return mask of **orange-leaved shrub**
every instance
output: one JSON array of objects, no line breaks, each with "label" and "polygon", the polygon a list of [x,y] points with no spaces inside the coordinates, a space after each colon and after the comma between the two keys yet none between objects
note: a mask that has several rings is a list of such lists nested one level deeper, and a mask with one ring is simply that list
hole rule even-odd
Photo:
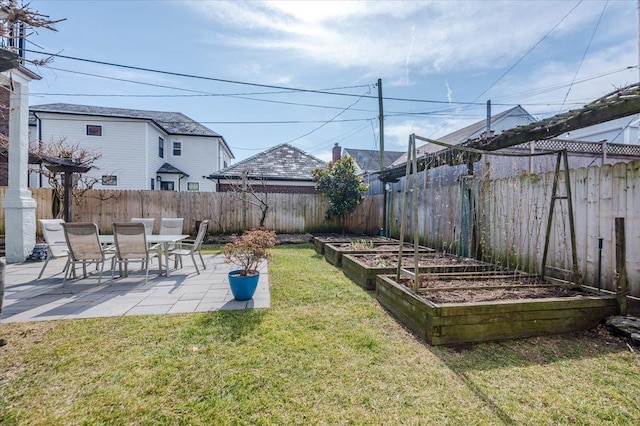
[{"label": "orange-leaved shrub", "polygon": [[235,264],[241,268],[241,276],[258,274],[257,268],[260,262],[268,258],[267,248],[275,246],[276,242],[276,232],[262,229],[254,229],[245,232],[239,237],[234,234],[232,242],[228,243],[223,247],[222,252],[225,258],[225,262]]}]

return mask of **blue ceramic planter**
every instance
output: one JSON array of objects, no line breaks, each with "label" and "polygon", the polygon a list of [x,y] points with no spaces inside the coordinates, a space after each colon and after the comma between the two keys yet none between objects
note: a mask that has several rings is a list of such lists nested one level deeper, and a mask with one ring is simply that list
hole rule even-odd
[{"label": "blue ceramic planter", "polygon": [[235,270],[228,273],[230,287],[233,295],[236,300],[243,301],[248,300],[252,298],[256,290],[259,278],[259,274],[244,276],[239,275],[242,270]]}]

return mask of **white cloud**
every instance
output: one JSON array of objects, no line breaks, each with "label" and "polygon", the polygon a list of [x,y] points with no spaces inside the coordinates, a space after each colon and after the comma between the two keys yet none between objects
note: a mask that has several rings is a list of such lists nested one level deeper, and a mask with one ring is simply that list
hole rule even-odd
[{"label": "white cloud", "polygon": [[[575,6],[576,2],[418,2],[295,2],[194,2],[191,6],[233,32],[218,39],[240,48],[261,49],[265,51],[287,51],[308,61],[345,68],[358,67],[393,79],[399,71],[408,85],[409,65],[426,72],[507,66],[520,57],[548,32]],[[582,25],[598,16],[601,9],[591,2],[576,8],[562,24],[550,35],[549,39],[580,30]]]},{"label": "white cloud", "polygon": [[[577,76],[576,71],[577,64],[568,64],[555,61],[543,63],[532,69],[527,75],[517,79],[506,80],[492,90],[495,96],[491,96],[492,100],[499,102],[511,102],[515,100],[522,103],[530,113],[548,116],[572,108],[578,108],[621,87],[638,81],[637,59],[636,40],[629,41],[615,45],[587,56]],[[570,91],[563,106],[562,103],[571,85]],[[571,86],[575,76],[575,83]]]}]

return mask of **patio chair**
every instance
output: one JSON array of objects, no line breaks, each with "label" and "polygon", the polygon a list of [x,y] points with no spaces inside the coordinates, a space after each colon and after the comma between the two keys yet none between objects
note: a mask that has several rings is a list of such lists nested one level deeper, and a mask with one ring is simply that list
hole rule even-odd
[{"label": "patio chair", "polygon": [[176,256],[175,260],[182,268],[182,256],[189,256],[191,257],[197,273],[200,274],[195,257],[196,252],[199,255],[203,269],[206,269],[205,263],[201,253],[201,246],[207,233],[209,220],[203,220],[199,226],[198,233],[195,240],[193,241],[186,240],[179,243],[177,248],[169,251],[170,256]]},{"label": "patio chair", "polygon": [[142,223],[145,225],[145,229],[146,235],[150,235],[153,234],[153,228],[155,220],[154,218],[132,218],[130,223]]},{"label": "patio chair", "polygon": [[[161,218],[160,228],[158,235],[182,235],[183,229],[184,218]],[[175,249],[177,245],[171,244],[167,247],[171,250]],[[153,249],[161,250],[163,248],[156,245]]]},{"label": "patio chair", "polygon": [[50,260],[60,258],[66,257],[67,260],[63,269],[65,273],[69,265],[69,252],[62,225],[65,221],[61,219],[39,219],[42,229],[42,233],[47,246],[48,255],[37,279],[41,278]]},{"label": "patio chair", "polygon": [[184,218],[161,218],[160,228],[159,231],[159,235],[181,235],[183,232],[183,228]]},{"label": "patio chair", "polygon": [[105,251],[100,243],[98,228],[96,223],[82,222],[76,223],[63,223],[62,225],[69,252],[69,265],[64,277],[63,283],[63,287],[68,276],[73,272],[75,277],[75,268],[78,263],[82,264],[83,268],[83,277],[87,277],[86,264],[96,264],[96,267],[100,266],[100,275],[98,284],[100,284],[104,268],[104,264],[107,260],[111,260],[113,269],[113,256]]},{"label": "patio chair", "polygon": [[[113,232],[116,251],[115,263],[117,262],[122,275],[122,267],[124,263],[124,276],[128,276],[128,264],[131,262],[140,262],[145,271],[145,285],[148,280],[148,272],[151,255],[146,239],[145,225],[142,223],[113,223]],[[115,266],[112,272],[112,281],[115,274]],[[161,269],[161,261],[160,263],[160,271]]]}]

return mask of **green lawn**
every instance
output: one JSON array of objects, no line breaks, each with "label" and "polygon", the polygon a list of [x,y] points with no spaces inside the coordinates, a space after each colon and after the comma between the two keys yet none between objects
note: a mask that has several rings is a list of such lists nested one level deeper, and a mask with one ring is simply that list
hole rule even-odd
[{"label": "green lawn", "polygon": [[123,317],[0,325],[0,334],[10,342],[0,349],[0,425],[141,424],[186,424],[201,425],[236,424],[615,424],[640,424],[640,356],[629,351],[626,344],[600,331],[457,348],[432,347],[414,338],[378,305],[373,295],[364,291],[316,254],[311,245],[276,247],[270,267],[271,309],[178,315]]}]

